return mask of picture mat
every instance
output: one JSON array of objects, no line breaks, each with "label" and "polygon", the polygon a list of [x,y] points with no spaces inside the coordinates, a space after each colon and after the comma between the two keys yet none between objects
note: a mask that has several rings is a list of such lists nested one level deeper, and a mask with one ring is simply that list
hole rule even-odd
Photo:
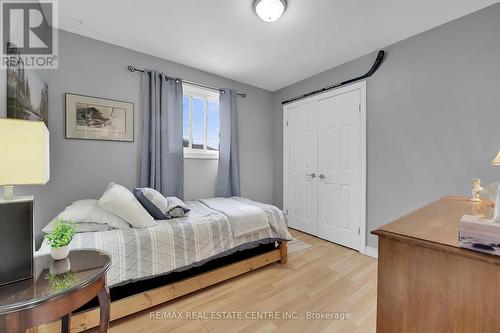
[{"label": "picture mat", "polygon": [[77,95],[68,93],[66,96],[66,138],[100,140],[123,141],[132,142],[134,139],[134,112],[133,103],[87,96]]}]

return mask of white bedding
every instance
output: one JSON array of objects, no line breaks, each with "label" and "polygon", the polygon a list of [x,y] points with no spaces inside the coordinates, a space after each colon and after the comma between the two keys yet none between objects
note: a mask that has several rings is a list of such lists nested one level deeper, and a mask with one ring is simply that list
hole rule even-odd
[{"label": "white bedding", "polygon": [[270,228],[268,217],[262,208],[248,204],[242,201],[237,197],[230,198],[212,198],[199,200],[210,208],[224,214],[228,219],[231,225],[233,235],[235,238],[253,234],[266,229]]},{"label": "white bedding", "polygon": [[[109,253],[112,258],[111,267],[107,275],[107,280],[110,287],[162,275],[200,265],[210,260],[261,244],[284,240],[291,240],[282,211],[273,206],[255,202],[245,198],[236,198],[241,202],[262,209],[267,217],[269,227],[254,233],[238,237],[234,237],[232,230],[233,225],[223,213],[210,208],[198,201],[185,202],[191,211],[187,217],[158,221],[154,227],[121,229],[95,232],[86,232],[76,234],[70,245],[71,250],[93,248],[103,250]],[[45,240],[36,255],[43,255],[51,253],[49,246]]]}]

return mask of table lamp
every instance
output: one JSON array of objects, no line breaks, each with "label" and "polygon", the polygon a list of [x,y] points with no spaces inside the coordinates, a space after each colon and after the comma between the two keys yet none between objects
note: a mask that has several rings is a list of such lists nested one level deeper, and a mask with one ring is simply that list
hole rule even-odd
[{"label": "table lamp", "polygon": [[48,182],[50,173],[49,162],[49,133],[44,122],[3,118],[5,119],[0,119],[0,185],[4,185],[4,199],[7,201],[14,199],[14,185],[42,185]]},{"label": "table lamp", "polygon": [[32,278],[34,241],[33,234],[33,209],[34,205],[32,196],[14,197],[14,185],[43,185],[49,181],[49,133],[44,122],[2,118],[0,122],[0,186],[4,186],[4,199],[0,199],[0,252],[2,256],[2,263],[0,267],[0,285],[30,278]]}]

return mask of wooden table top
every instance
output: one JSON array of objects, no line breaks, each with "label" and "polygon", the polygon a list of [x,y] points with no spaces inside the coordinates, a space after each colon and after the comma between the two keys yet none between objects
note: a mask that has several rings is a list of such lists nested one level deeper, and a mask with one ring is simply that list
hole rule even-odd
[{"label": "wooden table top", "polygon": [[103,276],[109,269],[111,262],[111,257],[107,254],[101,251],[93,250],[72,250],[66,259],[55,261],[48,255],[34,257],[34,276],[33,278],[0,286],[0,314],[4,314],[38,306],[39,305],[68,295],[84,288],[91,284]]},{"label": "wooden table top", "polygon": [[461,255],[499,264],[500,264],[500,257],[461,248],[458,246],[459,222],[463,215],[478,215],[487,218],[491,218],[494,210],[490,200],[486,200],[478,203],[472,202],[467,197],[457,196],[448,196],[442,198],[423,207],[375,230],[371,233],[381,237],[403,240]]}]

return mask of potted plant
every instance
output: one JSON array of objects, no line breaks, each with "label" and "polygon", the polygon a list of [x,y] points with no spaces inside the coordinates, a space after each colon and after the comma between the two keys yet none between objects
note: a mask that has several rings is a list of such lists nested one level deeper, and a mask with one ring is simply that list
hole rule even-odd
[{"label": "potted plant", "polygon": [[64,259],[68,256],[69,252],[69,245],[76,231],[76,226],[74,223],[65,221],[61,219],[55,220],[54,226],[51,233],[47,234],[45,238],[51,247],[51,255],[54,260],[59,260]]}]

